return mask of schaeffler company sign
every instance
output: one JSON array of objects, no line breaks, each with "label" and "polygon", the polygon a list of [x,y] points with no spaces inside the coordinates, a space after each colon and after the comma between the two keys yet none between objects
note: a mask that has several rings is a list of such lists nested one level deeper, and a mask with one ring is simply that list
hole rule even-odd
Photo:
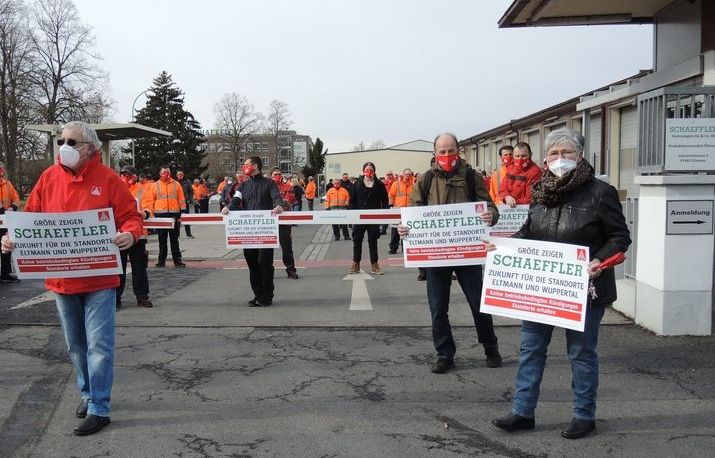
[{"label": "schaeffler company sign", "polygon": [[666,120],[665,143],[665,171],[715,171],[715,118],[675,118]]}]

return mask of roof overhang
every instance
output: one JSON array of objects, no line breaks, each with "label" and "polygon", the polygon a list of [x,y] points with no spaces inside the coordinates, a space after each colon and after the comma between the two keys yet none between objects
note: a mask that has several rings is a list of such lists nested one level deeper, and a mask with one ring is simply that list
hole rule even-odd
[{"label": "roof overhang", "polygon": [[662,10],[678,0],[597,0],[514,0],[510,6],[498,22],[500,28],[514,27],[567,26],[617,24],[647,24],[652,23],[655,16]]},{"label": "roof overhang", "polygon": [[[134,139],[139,138],[160,137],[162,136],[171,137],[172,133],[164,130],[153,128],[139,124],[129,123],[124,124],[116,123],[108,123],[106,124],[90,124],[97,134],[101,141],[108,141]],[[27,129],[54,134],[60,133],[62,129],[62,125],[44,124],[38,124],[34,125],[26,125]]]}]

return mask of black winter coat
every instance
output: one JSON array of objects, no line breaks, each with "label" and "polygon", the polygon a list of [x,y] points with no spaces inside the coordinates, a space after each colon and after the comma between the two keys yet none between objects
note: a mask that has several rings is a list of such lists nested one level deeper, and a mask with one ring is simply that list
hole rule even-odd
[{"label": "black winter coat", "polygon": [[[597,179],[593,179],[565,196],[559,206],[549,208],[535,201],[531,203],[527,219],[522,228],[512,237],[589,246],[591,260],[596,258],[602,261],[620,251],[625,252],[631,243],[630,237],[617,192],[613,187]],[[592,303],[593,306],[611,304],[617,297],[614,269],[606,269],[594,281],[597,297]]]},{"label": "black winter coat", "polygon": [[375,177],[373,186],[369,188],[364,184],[362,175],[352,186],[349,190],[350,200],[349,204],[351,209],[385,209],[389,208],[389,198],[384,184]]}]

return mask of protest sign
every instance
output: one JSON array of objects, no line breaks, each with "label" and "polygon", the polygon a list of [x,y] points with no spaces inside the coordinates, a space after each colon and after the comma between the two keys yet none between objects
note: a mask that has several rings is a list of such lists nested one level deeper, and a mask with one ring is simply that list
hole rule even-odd
[{"label": "protest sign", "polygon": [[532,321],[580,331],[584,329],[589,280],[588,272],[589,256],[589,248],[575,245],[519,239],[503,238],[494,238],[490,241],[497,246],[496,250],[488,253],[485,269],[481,306],[481,312],[523,320]]},{"label": "protest sign", "polygon": [[409,228],[409,234],[404,239],[404,267],[432,267],[483,264],[486,257],[485,243],[481,240],[487,236],[488,227],[482,223],[479,215],[488,209],[485,202],[471,202],[465,203],[432,206],[406,207],[401,208],[402,224]]},{"label": "protest sign", "polygon": [[245,249],[258,248],[279,248],[278,229],[278,217],[272,215],[270,210],[264,211],[232,211],[224,217],[226,240],[226,247],[230,249],[241,248]]},{"label": "protest sign", "polygon": [[54,213],[12,212],[5,215],[10,236],[15,245],[12,259],[19,279],[51,278],[70,278],[120,274],[122,271],[118,247],[112,241],[116,234],[113,211],[109,208],[76,212]]},{"label": "protest sign", "polygon": [[517,205],[516,207],[512,208],[506,205],[498,205],[499,217],[497,224],[488,228],[489,236],[492,237],[509,237],[519,230],[527,219],[528,213],[529,205]]}]

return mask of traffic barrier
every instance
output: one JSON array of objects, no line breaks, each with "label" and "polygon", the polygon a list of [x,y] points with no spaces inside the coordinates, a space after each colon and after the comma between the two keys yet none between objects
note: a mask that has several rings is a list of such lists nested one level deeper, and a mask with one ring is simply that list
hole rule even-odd
[{"label": "traffic barrier", "polygon": [[[350,210],[285,212],[278,215],[279,224],[288,225],[311,225],[336,224],[345,225],[368,224],[399,224],[401,219],[399,208],[380,210]],[[223,215],[219,213],[201,213],[197,214],[182,214],[180,221],[184,224],[191,225],[224,225]],[[174,218],[150,218],[143,221],[146,229],[171,229],[174,224]],[[0,228],[4,228],[4,215],[0,215]]]}]

